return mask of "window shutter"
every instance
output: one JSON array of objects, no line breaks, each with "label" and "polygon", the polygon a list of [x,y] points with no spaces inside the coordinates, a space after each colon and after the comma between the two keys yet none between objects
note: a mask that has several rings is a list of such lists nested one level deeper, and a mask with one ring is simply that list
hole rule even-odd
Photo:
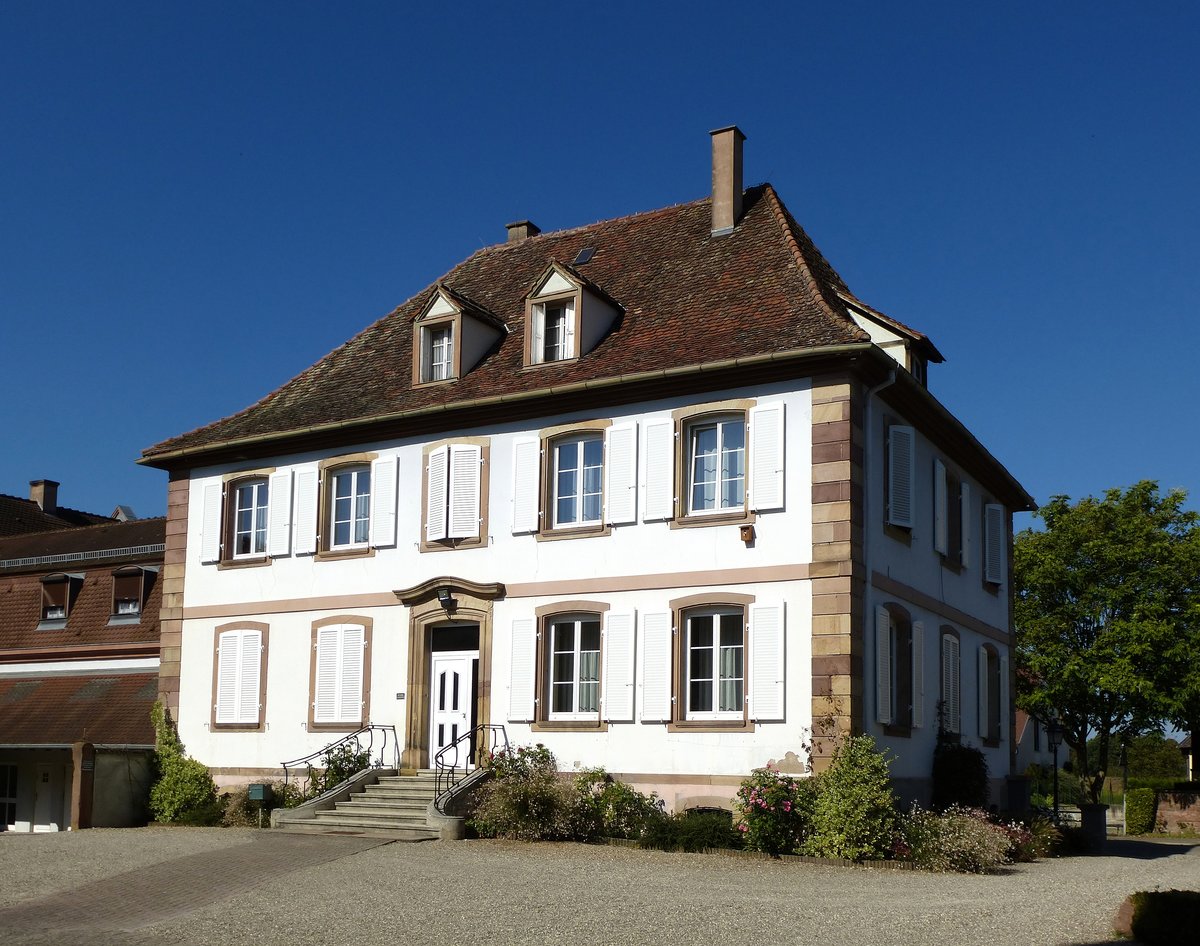
[{"label": "window shutter", "polygon": [[889,724],[893,721],[891,709],[892,676],[890,641],[890,613],[885,607],[879,606],[876,610],[876,658],[877,690],[877,718],[880,723]]},{"label": "window shutter", "polygon": [[934,464],[934,550],[943,555],[948,554],[948,524],[947,473],[945,465],[939,460],[935,459]]},{"label": "window shutter", "polygon": [[531,327],[533,335],[531,341],[531,347],[529,363],[533,364],[542,362],[544,350],[545,304],[535,304],[532,309]]},{"label": "window shutter", "polygon": [[237,631],[228,631],[219,635],[217,658],[218,668],[216,702],[216,720],[218,724],[233,723],[238,721],[237,706],[239,690],[237,680],[240,658],[241,633]]},{"label": "window shutter", "polygon": [[985,581],[999,585],[1003,579],[1003,563],[1005,548],[1005,522],[1004,507],[998,504],[985,504]]},{"label": "window shutter", "polygon": [[970,525],[971,521],[970,510],[970,491],[969,484],[964,480],[960,485],[961,492],[960,496],[961,510],[960,518],[961,530],[961,542],[960,557],[961,565],[965,568],[969,566],[970,556]]},{"label": "window shutter", "polygon": [[269,478],[268,495],[268,531],[267,552],[271,557],[287,556],[290,550],[292,504],[291,487],[291,471],[272,473]]},{"label": "window shutter", "polygon": [[577,324],[576,307],[573,299],[565,303],[565,358],[573,358],[582,352],[576,352],[575,345],[577,330]]},{"label": "window shutter", "polygon": [[427,457],[426,480],[426,531],[429,542],[447,538],[447,502],[448,486],[447,477],[449,449],[444,445],[431,451]]},{"label": "window shutter", "polygon": [[365,717],[363,702],[363,675],[365,656],[365,630],[362,626],[346,625],[341,627],[341,653],[338,701],[338,720],[357,723]]},{"label": "window shutter", "polygon": [[480,534],[481,450],[480,446],[465,444],[450,445],[449,476],[449,522],[448,537],[453,538],[473,538]]},{"label": "window shutter", "polygon": [[260,720],[259,706],[261,701],[260,694],[260,675],[262,651],[262,633],[257,630],[243,630],[240,634],[241,639],[240,664],[239,669],[237,722],[255,724]]},{"label": "window shutter", "polygon": [[988,695],[987,652],[984,646],[980,646],[977,655],[978,683],[977,692],[978,714],[978,730],[981,738],[988,738],[990,734],[988,730]]},{"label": "window shutter", "polygon": [[535,704],[535,623],[533,618],[520,618],[512,620],[512,639],[509,702],[509,722],[526,722],[534,720]]},{"label": "window shutter", "polygon": [[781,721],[785,718],[784,612],[783,604],[777,605],[752,605],[749,609],[750,683],[749,691],[751,719]]},{"label": "window shutter", "polygon": [[922,622],[913,622],[911,626],[912,642],[912,724],[914,728],[920,728],[924,726],[925,693],[924,640],[924,630]]},{"label": "window shutter", "polygon": [[634,615],[630,613],[609,613],[606,618],[605,624],[603,690],[604,720],[625,722],[633,720],[634,704]]},{"label": "window shutter", "polygon": [[318,629],[317,633],[314,708],[314,721],[320,723],[334,721],[337,703],[338,671],[338,654],[340,639],[340,626],[327,626]]},{"label": "window shutter", "polygon": [[512,533],[517,534],[537,532],[539,528],[540,462],[541,445],[537,438],[515,441],[513,448],[513,511]]},{"label": "window shutter", "polygon": [[636,447],[637,431],[636,424],[609,427],[605,433],[605,485],[606,521],[610,524],[626,524],[636,522],[636,475],[637,451]]},{"label": "window shutter", "polygon": [[370,545],[377,548],[395,545],[397,528],[397,478],[398,462],[395,456],[375,459],[371,465],[370,498]]},{"label": "window shutter", "polygon": [[669,612],[646,614],[641,621],[642,644],[641,649],[641,721],[646,722],[662,722],[671,719],[671,661],[672,617]]},{"label": "window shutter", "polygon": [[750,467],[749,499],[751,509],[757,511],[784,508],[784,404],[779,402],[752,408],[749,413]]},{"label": "window shutter", "polygon": [[913,524],[913,484],[915,468],[914,432],[911,426],[892,425],[888,429],[888,498],[887,521],[892,525],[911,528]]},{"label": "window shutter", "polygon": [[960,732],[960,679],[959,640],[951,635],[944,635],[942,639],[942,697],[945,729],[949,732],[956,733]]},{"label": "window shutter", "polygon": [[295,486],[294,543],[295,554],[313,554],[316,550],[316,546],[319,506],[319,471],[314,467],[297,469]]},{"label": "window shutter", "polygon": [[667,419],[647,422],[645,426],[645,482],[643,486],[644,506],[643,521],[665,520],[673,518],[674,500],[674,463],[675,441],[673,421]]},{"label": "window shutter", "polygon": [[1005,741],[1007,734],[1009,715],[1009,660],[1008,656],[1001,656],[999,666],[1000,703],[999,732],[999,740]]},{"label": "window shutter", "polygon": [[206,563],[219,562],[221,554],[222,516],[222,499],[223,485],[214,483],[205,485],[203,493],[203,514],[201,530],[201,562]]}]

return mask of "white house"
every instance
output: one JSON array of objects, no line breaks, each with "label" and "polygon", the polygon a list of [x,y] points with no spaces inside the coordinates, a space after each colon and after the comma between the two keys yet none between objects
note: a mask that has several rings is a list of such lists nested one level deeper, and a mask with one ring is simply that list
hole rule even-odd
[{"label": "white house", "polygon": [[600,765],[677,806],[728,803],[743,775],[769,761],[798,772],[808,743],[823,766],[837,732],[870,732],[894,754],[898,784],[914,796],[926,787],[938,725],[984,747],[993,779],[1012,773],[1010,514],[1033,506],[1030,496],[926,388],[927,365],[943,360],[929,339],[857,300],[768,186],[741,187],[742,133],[731,127],[713,133],[713,196],[691,203],[545,235],[526,220],[275,392],[241,413],[147,449],[141,462],[170,471],[160,687],[189,750],[227,784],[259,777],[368,723],[396,726],[406,768],[428,767],[433,754],[479,724],[502,724],[511,743],[544,742],[565,768]]}]

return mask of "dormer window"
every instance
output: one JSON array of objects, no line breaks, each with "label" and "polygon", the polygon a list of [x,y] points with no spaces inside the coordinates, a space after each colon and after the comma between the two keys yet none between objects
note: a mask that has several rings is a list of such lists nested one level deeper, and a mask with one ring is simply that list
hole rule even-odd
[{"label": "dormer window", "polygon": [[475,366],[493,347],[504,331],[503,323],[489,313],[440,284],[414,322],[413,359],[413,385],[444,382],[458,379]]},{"label": "dormer window", "polygon": [[125,566],[112,571],[112,589],[113,593],[111,615],[109,625],[136,623],[140,620],[148,593],[154,570],[137,566]]},{"label": "dormer window", "polygon": [[60,573],[47,576],[42,580],[42,604],[39,629],[57,629],[65,627],[75,598],[83,579],[82,575]]},{"label": "dormer window", "polygon": [[610,332],[620,316],[620,308],[599,288],[573,270],[558,263],[552,263],[537,281],[526,299],[525,344],[524,362],[527,367],[577,359],[587,354]]}]

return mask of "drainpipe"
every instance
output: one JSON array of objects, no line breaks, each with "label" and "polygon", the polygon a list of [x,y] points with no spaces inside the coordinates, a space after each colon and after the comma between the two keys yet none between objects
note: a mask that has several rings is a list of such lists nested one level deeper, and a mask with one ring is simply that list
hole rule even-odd
[{"label": "drainpipe", "polygon": [[[871,583],[870,556],[871,543],[869,537],[871,519],[870,512],[870,499],[872,492],[870,485],[870,471],[867,467],[868,459],[872,454],[871,449],[864,449],[863,454],[863,561],[865,576],[864,607]],[[872,437],[872,407],[874,396],[883,390],[895,384],[897,376],[896,369],[892,367],[887,378],[867,391],[864,412],[864,438]],[[864,717],[862,721],[866,732],[869,716],[864,699]],[[864,666],[866,665],[867,635],[864,628]],[[869,624],[870,613],[863,616]],[[864,691],[868,688],[864,680]]]}]

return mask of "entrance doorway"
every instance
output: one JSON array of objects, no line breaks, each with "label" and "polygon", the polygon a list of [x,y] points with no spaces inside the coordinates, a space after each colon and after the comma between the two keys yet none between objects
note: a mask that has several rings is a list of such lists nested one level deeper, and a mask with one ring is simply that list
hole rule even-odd
[{"label": "entrance doorway", "polygon": [[478,691],[479,641],[479,627],[477,623],[456,622],[432,626],[430,633],[429,724],[429,751],[430,767],[435,766],[438,752],[448,750],[441,762],[459,768],[470,768],[474,755],[474,739],[459,740],[471,733],[477,723],[476,710]]}]

